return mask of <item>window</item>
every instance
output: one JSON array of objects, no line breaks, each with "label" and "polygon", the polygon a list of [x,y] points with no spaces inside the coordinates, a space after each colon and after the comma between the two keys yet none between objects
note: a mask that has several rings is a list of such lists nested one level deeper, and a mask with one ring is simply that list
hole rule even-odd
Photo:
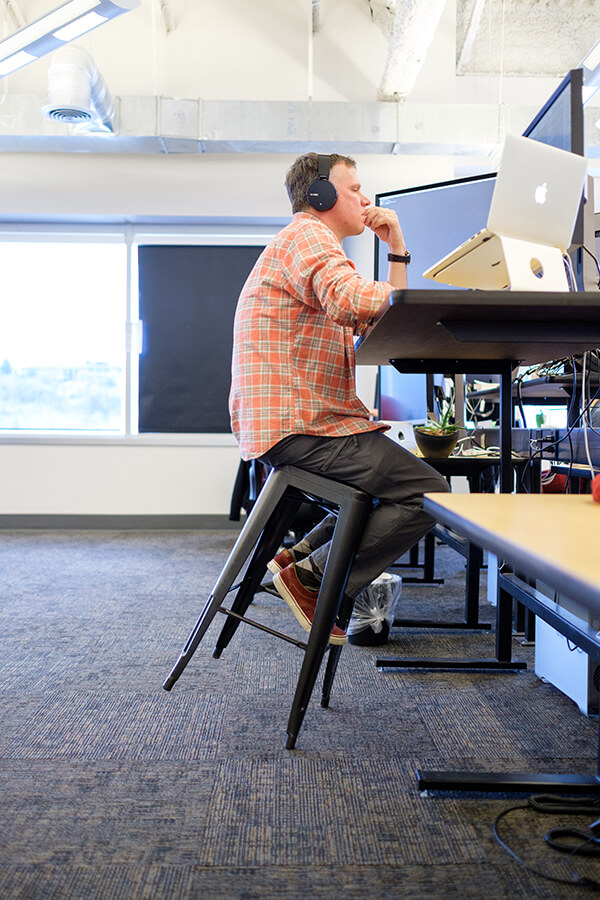
[{"label": "window", "polygon": [[0,241],[0,266],[2,289],[0,304],[0,431],[122,432],[124,427],[127,297],[127,248],[121,237],[120,243],[29,241]]},{"label": "window", "polygon": [[[0,225],[0,440],[61,441],[122,441],[211,443],[230,439],[226,400],[230,362],[227,346],[237,295],[256,256],[281,225],[225,224],[83,225]],[[146,322],[139,323],[139,283],[144,281],[138,257],[154,258],[155,250],[167,258],[204,259],[202,272],[194,271],[193,295],[186,294],[187,268],[161,273],[159,305],[145,311]],[[173,385],[161,367],[166,350],[172,354],[175,346],[177,365],[186,350],[186,382],[169,404],[162,401]],[[187,303],[189,312],[175,317],[174,310]],[[149,375],[158,371],[158,382],[149,390]],[[225,284],[229,284],[226,304],[223,297]],[[157,394],[151,405],[149,394]]]}]

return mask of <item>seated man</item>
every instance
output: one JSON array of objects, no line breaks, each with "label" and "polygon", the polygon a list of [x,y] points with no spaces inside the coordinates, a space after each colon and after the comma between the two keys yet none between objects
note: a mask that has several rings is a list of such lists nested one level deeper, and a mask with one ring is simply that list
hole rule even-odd
[{"label": "seated man", "polygon": [[[392,290],[406,287],[406,266],[410,259],[397,216],[392,210],[373,206],[361,190],[354,160],[335,154],[326,158],[329,177],[323,177],[323,159],[311,152],[298,158],[287,173],[286,183],[294,219],[275,236],[258,259],[240,295],[235,317],[230,408],[232,427],[244,459],[258,458],[272,466],[292,465],[338,480],[370,494],[375,500],[346,585],[346,595],[353,598],[422,537],[435,523],[421,508],[424,492],[448,490],[447,482],[435,470],[384,435],[385,425],[370,420],[368,410],[356,395],[353,335],[363,332]],[[274,585],[304,628],[310,630],[334,521],[330,516],[293,549],[280,552],[268,566],[275,572]],[[342,249],[342,238],[362,233],[366,226],[390,247],[388,282],[369,281],[359,274]],[[336,625],[329,642],[338,644],[346,641],[345,633]]]}]

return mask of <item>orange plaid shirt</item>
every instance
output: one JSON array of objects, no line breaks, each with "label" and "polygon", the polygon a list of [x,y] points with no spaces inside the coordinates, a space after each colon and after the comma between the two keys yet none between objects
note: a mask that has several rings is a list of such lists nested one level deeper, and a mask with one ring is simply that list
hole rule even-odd
[{"label": "orange plaid shirt", "polygon": [[297,213],[290,224],[279,232],[261,254],[242,290],[235,315],[231,389],[229,401],[232,428],[244,460],[259,457],[284,437],[295,433],[339,437],[386,427],[369,420],[368,410],[356,395],[353,335],[363,330],[393,289],[389,283],[369,281],[357,273],[334,233],[316,217],[308,213]]}]

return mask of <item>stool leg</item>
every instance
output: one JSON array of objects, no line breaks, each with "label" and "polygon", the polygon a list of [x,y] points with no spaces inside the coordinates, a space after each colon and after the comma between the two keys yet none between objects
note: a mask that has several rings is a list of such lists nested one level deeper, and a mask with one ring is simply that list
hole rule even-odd
[{"label": "stool leg", "polygon": [[[266,571],[269,560],[273,558],[280,544],[282,536],[286,533],[301,503],[301,500],[284,496],[263,531],[245,575],[239,587],[234,601],[231,605],[231,610],[240,615],[245,615],[261,583]],[[213,658],[219,658],[235,633],[240,623],[238,619],[233,616],[228,616],[218,637],[213,652]]]},{"label": "stool leg", "polygon": [[224,599],[255,545],[259,536],[279,502],[285,490],[287,483],[285,478],[278,470],[273,470],[259,496],[248,519],[245,524],[205,605],[176,663],[163,685],[164,690],[170,690],[181,675],[218,611]]},{"label": "stool leg", "polygon": [[315,613],[288,723],[286,749],[293,749],[306,712],[318,673],[340,605],[350,569],[371,508],[371,500],[365,497],[361,502],[355,501],[340,508],[327,563],[318,597]]},{"label": "stool leg", "polygon": [[329,708],[329,703],[331,691],[343,645],[330,646],[323,682],[321,701],[321,707],[325,708]]},{"label": "stool leg", "polygon": [[[332,686],[343,645],[331,645],[329,651],[328,658],[323,681],[321,703],[322,708],[328,708]],[[346,630],[351,617],[354,601],[344,595],[337,619],[338,625],[344,630]]]}]

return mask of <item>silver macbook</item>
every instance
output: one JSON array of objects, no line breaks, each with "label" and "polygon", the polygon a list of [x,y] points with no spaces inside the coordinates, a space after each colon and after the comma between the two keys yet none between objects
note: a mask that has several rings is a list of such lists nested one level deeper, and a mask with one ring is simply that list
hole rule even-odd
[{"label": "silver macbook", "polygon": [[508,237],[556,248],[564,252],[569,247],[582,195],[587,165],[584,157],[552,147],[528,138],[508,135],[504,145],[486,227],[425,271],[422,276],[446,283],[464,287],[505,288],[507,275],[499,236]]}]

